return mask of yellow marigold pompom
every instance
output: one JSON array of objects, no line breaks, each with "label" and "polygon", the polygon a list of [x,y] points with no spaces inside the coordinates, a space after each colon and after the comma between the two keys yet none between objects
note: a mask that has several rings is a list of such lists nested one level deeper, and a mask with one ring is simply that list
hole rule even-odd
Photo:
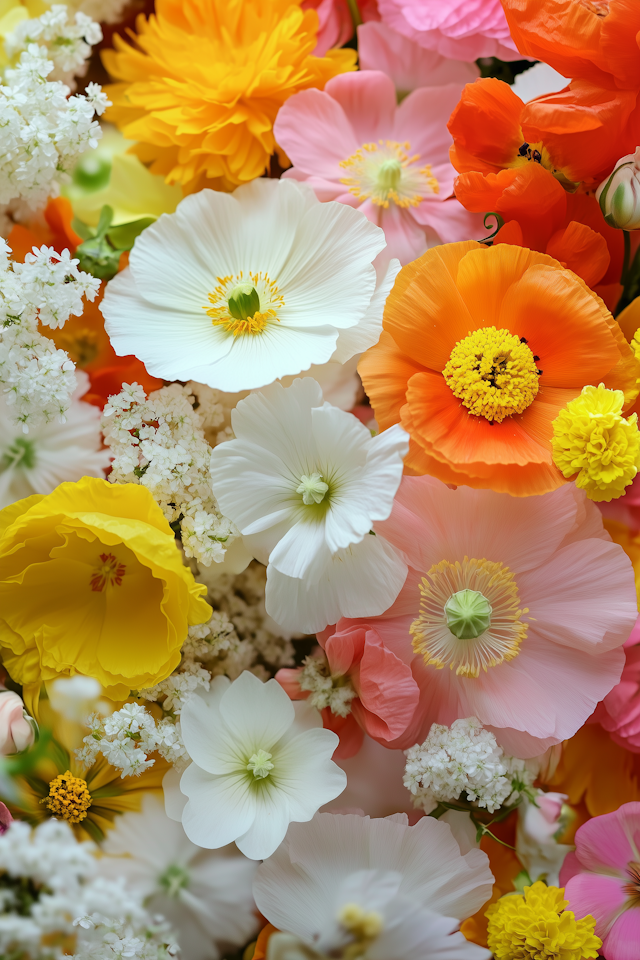
[{"label": "yellow marigold pompom", "polygon": [[168,676],[180,661],[180,651],[190,626],[208,620],[212,610],[201,595],[206,592],[183,563],[171,529],[147,487],[131,484],[113,484],[101,479],[86,477],[76,483],[61,483],[51,494],[30,496],[0,511],[0,651],[5,668],[16,682],[33,687],[55,678],[78,673],[98,679],[111,699],[125,699],[131,690],[152,686]]},{"label": "yellow marigold pompom", "polygon": [[228,191],[263,174],[276,147],[272,127],[279,109],[292,94],[311,87],[322,88],[331,77],[356,68],[356,52],[349,50],[330,51],[323,57],[314,56],[319,22],[316,10],[301,10],[302,0],[156,0],[155,13],[147,20],[139,15],[134,47],[116,35],[113,49],[102,53],[106,69],[119,83],[105,87],[113,105],[106,117],[119,127],[127,138],[138,142],[133,151],[158,174],[192,192],[205,186]]},{"label": "yellow marigold pompom", "polygon": [[496,960],[576,960],[590,960],[597,958],[602,942],[594,933],[595,919],[591,915],[577,921],[574,913],[565,909],[569,904],[564,898],[564,890],[538,881],[531,886],[524,888],[524,895],[516,894],[506,895],[487,909],[485,915],[488,919],[487,942]]},{"label": "yellow marigold pompom", "polygon": [[553,422],[552,446],[554,462],[566,479],[575,478],[576,486],[584,490],[589,498],[595,501],[609,501],[621,496],[635,477],[640,465],[640,434],[635,413],[625,419],[622,415],[624,400],[623,391],[606,389],[601,383],[597,388],[593,386],[584,387],[580,396],[569,402]]}]

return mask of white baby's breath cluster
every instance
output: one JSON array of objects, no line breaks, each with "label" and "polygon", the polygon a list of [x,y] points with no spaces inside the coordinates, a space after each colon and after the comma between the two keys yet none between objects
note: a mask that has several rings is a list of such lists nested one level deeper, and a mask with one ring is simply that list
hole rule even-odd
[{"label": "white baby's breath cluster", "polygon": [[5,49],[11,59],[27,49],[34,43],[45,50],[54,67],[49,76],[49,81],[60,81],[75,90],[74,78],[86,74],[92,46],[100,42],[103,36],[100,25],[85,13],[80,11],[72,13],[66,5],[54,4],[51,8],[37,18],[22,21],[5,39]]},{"label": "white baby's breath cluster", "polygon": [[84,95],[69,95],[69,89],[63,82],[47,80],[54,69],[54,62],[49,57],[46,48],[31,43],[21,54],[16,66],[6,70],[0,89],[0,126],[2,130],[2,150],[0,160],[0,205],[21,199],[33,208],[44,205],[48,197],[58,195],[61,182],[67,181],[80,155],[90,148],[95,148],[102,134],[100,126],[93,116],[102,114],[110,102],[97,83],[88,84]]},{"label": "white baby's breath cluster", "polygon": [[197,400],[189,385],[172,384],[152,393],[147,397],[141,386],[124,384],[120,393],[110,398],[104,409],[103,426],[106,445],[111,448],[114,458],[110,480],[114,482],[143,484],[149,489],[168,520],[180,534],[185,555],[205,565],[223,561],[226,549],[238,536],[237,528],[221,514],[212,492],[209,468],[211,447],[205,438],[203,416],[193,407]]},{"label": "white baby's breath cluster", "polygon": [[[80,914],[100,913],[121,923],[135,924],[137,929],[144,929],[151,921],[138,894],[126,887],[122,880],[114,881],[97,875],[94,844],[77,842],[70,826],[64,821],[48,819],[34,829],[23,821],[13,821],[0,839],[0,957],[40,960],[61,960],[66,954],[60,944],[63,939],[79,934],[79,942],[85,937],[84,931],[75,927],[73,921]],[[100,956],[96,953],[87,954],[82,944],[79,956]]]},{"label": "white baby's breath cluster", "polygon": [[99,288],[99,281],[78,269],[78,260],[70,258],[68,249],[61,254],[45,246],[28,254],[23,265],[10,260],[10,248],[0,239],[0,380],[6,400],[12,410],[14,422],[22,425],[26,433],[31,426],[56,420],[63,422],[77,384],[74,365],[65,351],[57,349],[52,341],[39,332],[37,323],[54,328],[62,327],[70,315],[82,315],[84,296],[93,301]]},{"label": "white baby's breath cluster", "polygon": [[76,919],[75,925],[87,932],[84,937],[78,944],[72,960],[133,960],[168,960],[179,956],[179,949],[174,939],[168,924],[160,919],[146,917],[142,922],[114,920],[98,913]]},{"label": "white baby's breath cluster", "polygon": [[413,796],[415,806],[423,809],[428,813],[435,809],[439,802],[451,802],[459,799],[464,792],[468,800],[492,814],[503,805],[516,802],[523,788],[530,787],[536,775],[533,765],[512,757],[505,756],[494,735],[484,728],[476,717],[455,720],[451,727],[433,724],[426,740],[406,751],[407,757],[404,784]]},{"label": "white baby's breath cluster", "polygon": [[121,778],[128,776],[137,776],[154,765],[155,761],[148,756],[155,752],[172,764],[179,764],[186,756],[180,733],[179,723],[169,716],[157,722],[144,706],[136,703],[128,703],[107,717],[93,714],[85,722],[91,732],[83,739],[84,746],[76,752],[77,761],[88,767],[94,763],[98,755],[102,755],[112,766],[121,771]]},{"label": "white baby's breath cluster", "polygon": [[322,652],[305,658],[303,662],[303,668],[299,676],[299,683],[301,690],[310,692],[309,703],[320,710],[328,707],[335,716],[346,717],[351,713],[351,701],[358,695],[346,675],[335,677],[331,675],[326,656]]}]

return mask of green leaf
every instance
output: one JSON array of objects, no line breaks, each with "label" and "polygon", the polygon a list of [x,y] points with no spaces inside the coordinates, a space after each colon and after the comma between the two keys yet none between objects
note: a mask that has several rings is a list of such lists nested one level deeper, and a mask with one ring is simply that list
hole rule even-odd
[{"label": "green leaf", "polygon": [[105,237],[108,230],[112,222],[114,214],[113,208],[108,205],[104,205],[101,210],[96,233],[96,237],[101,238]]},{"label": "green leaf", "polygon": [[130,250],[138,236],[149,226],[155,222],[155,218],[149,217],[111,227],[106,236],[113,246],[122,250]]},{"label": "green leaf", "polygon": [[80,236],[84,240],[92,239],[95,235],[93,229],[78,218],[74,218],[72,221],[71,226],[75,233]]}]

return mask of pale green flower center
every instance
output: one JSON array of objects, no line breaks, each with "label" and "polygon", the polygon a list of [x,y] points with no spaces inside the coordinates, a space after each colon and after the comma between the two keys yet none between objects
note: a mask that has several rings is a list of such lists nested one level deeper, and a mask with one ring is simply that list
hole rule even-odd
[{"label": "pale green flower center", "polygon": [[260,298],[255,286],[249,281],[236,284],[228,298],[228,308],[231,315],[235,320],[245,321],[253,317],[256,313],[260,311]]},{"label": "pale green flower center", "polygon": [[188,886],[189,882],[189,875],[185,868],[172,863],[160,877],[158,882],[168,896],[173,897],[177,897],[180,891]]},{"label": "pale green flower center", "polygon": [[23,437],[18,437],[4,452],[0,469],[12,466],[20,467],[24,469],[32,469],[36,463],[36,447],[35,442]]},{"label": "pale green flower center", "polygon": [[401,180],[403,169],[402,165],[398,159],[393,158],[384,161],[380,166],[378,170],[377,179],[378,187],[383,191],[397,190]]},{"label": "pale green flower center", "polygon": [[487,630],[491,623],[492,606],[483,594],[471,589],[463,589],[453,594],[447,601],[444,608],[448,629],[459,639],[472,639],[478,637]]},{"label": "pale green flower center", "polygon": [[260,749],[251,756],[247,764],[247,770],[251,771],[255,779],[263,779],[269,776],[270,772],[274,769],[274,764],[271,762],[272,754],[262,749]]},{"label": "pale green flower center", "polygon": [[329,489],[328,485],[324,480],[320,473],[315,472],[310,475],[302,475],[300,479],[300,484],[297,488],[296,492],[302,495],[302,500],[305,505],[318,504],[322,502]]}]

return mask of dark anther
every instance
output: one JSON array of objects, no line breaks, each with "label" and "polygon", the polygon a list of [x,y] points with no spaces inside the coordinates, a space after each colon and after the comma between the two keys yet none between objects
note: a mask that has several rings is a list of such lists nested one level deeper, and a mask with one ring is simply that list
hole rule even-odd
[{"label": "dark anther", "polygon": [[526,142],[520,146],[518,151],[520,156],[524,157],[528,155],[527,154],[529,149],[529,144]]},{"label": "dark anther", "polygon": [[534,355],[533,360],[534,358],[534,362],[538,362],[540,359],[540,357],[536,355]]},{"label": "dark anther", "polygon": [[541,163],[542,158],[541,154],[538,150],[534,150],[532,155],[532,159],[536,162]]},{"label": "dark anther", "polygon": [[528,340],[526,338],[522,337],[520,337],[520,343],[525,344],[529,343],[528,342]]},{"label": "dark anther", "polygon": [[543,374],[543,370],[539,369],[537,369],[537,375],[539,376]]}]

